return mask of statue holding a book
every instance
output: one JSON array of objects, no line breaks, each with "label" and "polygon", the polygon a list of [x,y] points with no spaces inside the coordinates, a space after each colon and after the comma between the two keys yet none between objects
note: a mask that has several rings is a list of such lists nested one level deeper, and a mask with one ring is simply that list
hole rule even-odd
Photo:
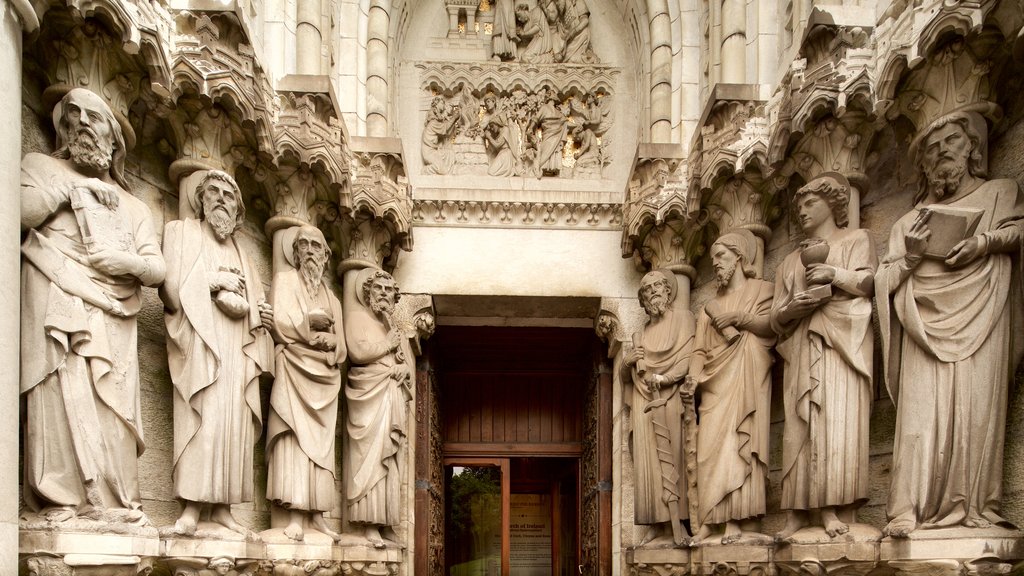
[{"label": "statue holding a book", "polygon": [[974,111],[957,111],[933,121],[915,140],[912,150],[922,178],[916,207],[894,224],[884,259],[875,278],[886,383],[898,412],[886,535],[901,538],[918,529],[959,527],[984,528],[1005,523],[1000,513],[1003,450],[1009,382],[1024,349],[1024,306],[1020,269],[1024,223],[1024,197],[1013,179],[987,180],[987,128],[984,117]]}]

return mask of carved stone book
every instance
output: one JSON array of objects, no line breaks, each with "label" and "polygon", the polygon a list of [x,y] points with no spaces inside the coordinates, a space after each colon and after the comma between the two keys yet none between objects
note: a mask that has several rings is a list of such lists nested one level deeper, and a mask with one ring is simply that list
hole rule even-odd
[{"label": "carved stone book", "polygon": [[940,205],[929,205],[921,211],[923,217],[927,213],[927,225],[931,232],[931,236],[925,254],[928,258],[944,259],[952,248],[959,242],[973,235],[984,212],[982,209],[956,207]]},{"label": "carved stone book", "polygon": [[110,249],[123,252],[135,253],[135,245],[133,232],[123,216],[118,209],[110,209],[98,202],[92,194],[76,190],[72,195],[71,204],[77,218],[82,238],[88,252],[94,254],[105,249]]}]

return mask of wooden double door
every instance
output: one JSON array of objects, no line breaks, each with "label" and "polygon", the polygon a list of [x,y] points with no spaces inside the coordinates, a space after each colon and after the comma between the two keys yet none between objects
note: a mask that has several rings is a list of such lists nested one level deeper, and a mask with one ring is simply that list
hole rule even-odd
[{"label": "wooden double door", "polygon": [[590,329],[453,327],[440,326],[431,340],[426,362],[418,371],[417,524],[417,574],[456,576],[560,576],[610,573],[610,451],[610,381],[602,349]]}]

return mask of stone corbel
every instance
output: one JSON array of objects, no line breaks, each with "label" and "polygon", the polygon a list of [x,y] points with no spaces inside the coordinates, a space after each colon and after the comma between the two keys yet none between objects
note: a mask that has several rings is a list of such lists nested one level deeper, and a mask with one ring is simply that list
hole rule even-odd
[{"label": "stone corbel", "polygon": [[[802,558],[793,550],[789,550],[793,558],[783,560],[779,557],[787,550],[776,552],[775,564],[784,576],[866,576],[877,568],[877,543],[852,543],[826,543],[820,548],[811,545],[799,546],[807,549],[807,557]],[[851,557],[841,556],[842,552],[848,552]]]},{"label": "stone corbel", "polygon": [[352,165],[350,186],[342,192],[340,225],[341,261],[339,272],[368,267],[377,267],[391,272],[397,263],[399,249],[408,251],[412,249],[412,207],[411,188],[406,177],[399,139],[390,138],[352,138]]},{"label": "stone corbel", "polygon": [[422,341],[429,339],[435,329],[435,311],[431,294],[402,294],[400,299],[395,308],[393,319],[395,326],[405,334],[411,345],[414,352],[417,356],[422,354]]},{"label": "stone corbel", "polygon": [[1001,85],[1012,71],[1008,65],[1010,49],[1017,31],[1009,29],[1001,30],[995,11],[998,3],[989,1],[968,1],[952,3],[930,0],[883,19],[877,31],[877,53],[885,55],[877,76],[875,111],[881,122],[891,122],[902,115],[919,131],[936,119],[954,110],[972,109],[996,121],[1001,113],[994,102],[994,88]]}]

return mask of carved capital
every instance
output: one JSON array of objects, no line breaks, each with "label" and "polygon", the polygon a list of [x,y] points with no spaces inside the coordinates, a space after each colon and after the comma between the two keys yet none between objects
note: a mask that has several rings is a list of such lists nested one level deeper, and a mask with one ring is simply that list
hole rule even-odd
[{"label": "carved capital", "polygon": [[346,576],[393,576],[397,575],[400,563],[379,561],[375,562],[367,561],[353,561],[351,562],[342,562],[340,566],[342,574]]},{"label": "carved capital", "polygon": [[298,92],[282,92],[279,97],[280,109],[274,128],[275,165],[293,165],[324,174],[327,185],[338,190],[344,187],[349,175],[349,159],[344,140],[343,129],[334,106],[328,93]]},{"label": "carved capital", "polygon": [[693,263],[702,251],[701,238],[707,215],[691,212],[685,179],[685,163],[677,158],[641,158],[636,164],[630,181],[627,199],[624,209],[624,223],[622,249],[622,257],[635,257],[638,269],[667,268],[678,274],[683,274],[693,279],[696,273]]},{"label": "carved capital", "polygon": [[783,576],[865,576],[873,571],[877,566],[877,562],[871,561],[852,561],[842,558],[837,560],[805,559],[801,560],[785,561],[776,560],[776,565]]},{"label": "carved capital", "polygon": [[412,250],[412,209],[411,188],[406,177],[400,144],[396,139],[370,138],[355,138],[353,144],[351,188],[341,194],[342,217],[340,223],[341,228],[342,262],[340,271],[370,266],[393,270],[397,262],[398,249]]}]

